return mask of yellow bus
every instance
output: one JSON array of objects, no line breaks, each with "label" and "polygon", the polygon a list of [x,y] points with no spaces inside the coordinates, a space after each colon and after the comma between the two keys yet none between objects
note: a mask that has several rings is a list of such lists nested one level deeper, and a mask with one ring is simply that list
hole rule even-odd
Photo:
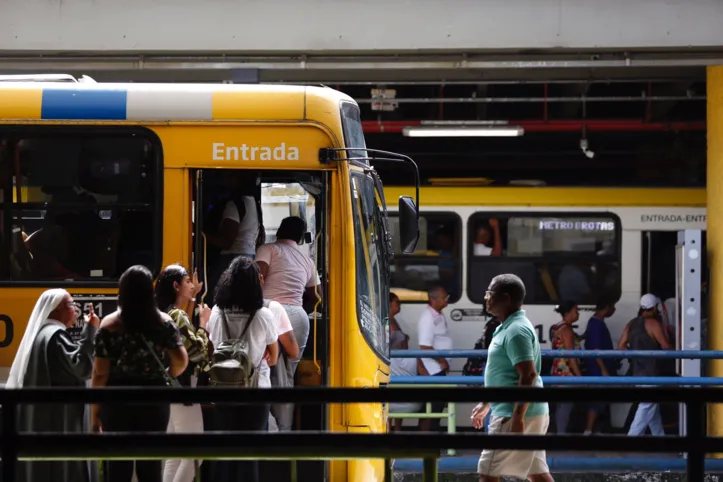
[{"label": "yellow bus", "polygon": [[[299,379],[302,383],[344,387],[376,387],[389,381],[388,324],[388,265],[392,256],[382,186],[369,161],[379,157],[407,163],[417,172],[413,162],[403,156],[366,150],[358,105],[345,94],[324,87],[251,85],[105,84],[82,79],[41,77],[37,79],[0,78],[0,247],[0,366],[6,378],[35,301],[44,289],[64,286],[87,311],[91,303],[100,317],[116,309],[117,278],[129,266],[142,263],[157,272],[164,266],[177,261],[205,272],[208,252],[203,233],[206,211],[230,178],[254,179],[256,199],[268,199],[269,212],[303,215],[311,224],[308,239],[322,282]],[[386,414],[381,404],[328,406],[300,414],[302,428],[338,432],[383,432],[386,428]],[[384,480],[382,460],[321,463],[304,468],[334,482]],[[417,213],[414,201],[407,197],[399,200],[405,234],[401,244],[413,250],[417,234]],[[266,220],[270,239],[280,219]]]}]

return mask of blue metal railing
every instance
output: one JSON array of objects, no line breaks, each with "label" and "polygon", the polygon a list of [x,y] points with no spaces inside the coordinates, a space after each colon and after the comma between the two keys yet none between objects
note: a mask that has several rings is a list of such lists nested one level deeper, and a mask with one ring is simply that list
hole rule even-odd
[{"label": "blue metal railing", "polygon": [[[663,351],[659,350],[650,351],[638,350],[541,350],[542,358],[596,358],[615,359],[638,358],[665,359],[699,359],[703,360],[718,359],[723,359],[723,351],[674,350]],[[488,350],[391,350],[391,358],[426,358],[433,357],[456,358],[487,358]]]},{"label": "blue metal railing", "polygon": [[[547,461],[551,471],[616,471],[673,471],[680,472],[686,470],[686,461],[681,459],[661,458],[589,458],[553,457]],[[604,377],[600,376],[566,377],[542,376],[545,387],[572,387],[565,390],[575,390],[574,386],[651,386],[684,387],[723,386],[723,378],[709,377],[634,377],[622,376]],[[723,351],[674,350],[662,351],[622,350],[542,350],[541,354],[543,358],[626,359],[693,359],[710,360],[723,359]],[[429,385],[439,385],[478,386],[484,384],[484,376],[392,376],[390,381],[392,385],[403,385],[408,387],[420,384]],[[487,350],[392,350],[391,358],[426,358],[430,357],[461,358],[486,358],[488,354]],[[439,471],[444,472],[476,472],[478,457],[442,457],[439,462]],[[395,465],[395,470],[402,472],[409,471],[420,471],[422,467],[422,460],[399,460]],[[723,460],[706,460],[706,470],[723,470]]]},{"label": "blue metal railing", "polygon": [[[595,376],[568,377],[556,376],[543,376],[542,379],[545,386],[588,386],[592,385],[615,386],[639,386],[643,385],[664,386],[723,386],[723,378],[713,377],[631,377],[615,376],[611,377]],[[414,385],[418,384],[429,385],[484,385],[484,376],[391,376],[391,383],[401,385]]]}]

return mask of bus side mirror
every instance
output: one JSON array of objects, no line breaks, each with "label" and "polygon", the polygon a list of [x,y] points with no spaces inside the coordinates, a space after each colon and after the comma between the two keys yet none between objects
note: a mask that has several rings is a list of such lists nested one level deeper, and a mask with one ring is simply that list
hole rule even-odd
[{"label": "bus side mirror", "polygon": [[412,254],[416,247],[419,236],[418,213],[413,199],[408,196],[401,196],[399,199],[399,228],[401,249],[404,254]]}]

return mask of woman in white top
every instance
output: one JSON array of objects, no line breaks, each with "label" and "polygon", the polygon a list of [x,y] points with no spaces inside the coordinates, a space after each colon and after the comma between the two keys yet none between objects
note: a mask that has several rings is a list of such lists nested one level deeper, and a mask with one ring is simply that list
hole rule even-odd
[{"label": "woman in white top", "polygon": [[[261,370],[263,360],[270,366],[276,365],[278,355],[278,337],[275,325],[273,312],[264,306],[262,286],[258,266],[249,258],[241,256],[235,258],[221,276],[216,287],[214,300],[215,304],[207,327],[212,343],[216,346],[227,339],[239,338],[249,322],[245,337],[248,343],[248,353],[254,366]],[[215,430],[261,431],[265,429],[269,415],[269,404],[259,404],[257,405],[217,405]],[[213,481],[258,481],[258,461],[228,462],[215,463]],[[260,371],[259,386],[270,387],[269,375]],[[224,332],[222,315],[226,316],[229,333]]]}]

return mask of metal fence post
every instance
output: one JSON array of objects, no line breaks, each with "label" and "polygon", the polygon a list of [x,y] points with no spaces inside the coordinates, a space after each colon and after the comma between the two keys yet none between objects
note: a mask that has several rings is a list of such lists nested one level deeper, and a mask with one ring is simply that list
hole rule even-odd
[{"label": "metal fence post", "polygon": [[393,459],[387,458],[386,457],[384,464],[384,481],[386,482],[390,482],[394,480],[393,477]]},{"label": "metal fence post", "polygon": [[703,482],[705,477],[705,463],[706,453],[703,441],[705,434],[704,417],[705,403],[697,402],[691,402],[689,399],[686,403],[686,427],[687,437],[689,440],[686,465],[687,479],[688,482]]},{"label": "metal fence post", "polygon": [[16,478],[18,460],[17,459],[17,404],[15,399],[11,395],[8,390],[3,390],[6,392],[3,397],[2,404],[2,440],[0,444],[2,456],[2,480],[8,482],[14,482]]},{"label": "metal fence post", "polygon": [[423,482],[438,482],[438,461],[437,457],[425,457],[423,460]]}]

